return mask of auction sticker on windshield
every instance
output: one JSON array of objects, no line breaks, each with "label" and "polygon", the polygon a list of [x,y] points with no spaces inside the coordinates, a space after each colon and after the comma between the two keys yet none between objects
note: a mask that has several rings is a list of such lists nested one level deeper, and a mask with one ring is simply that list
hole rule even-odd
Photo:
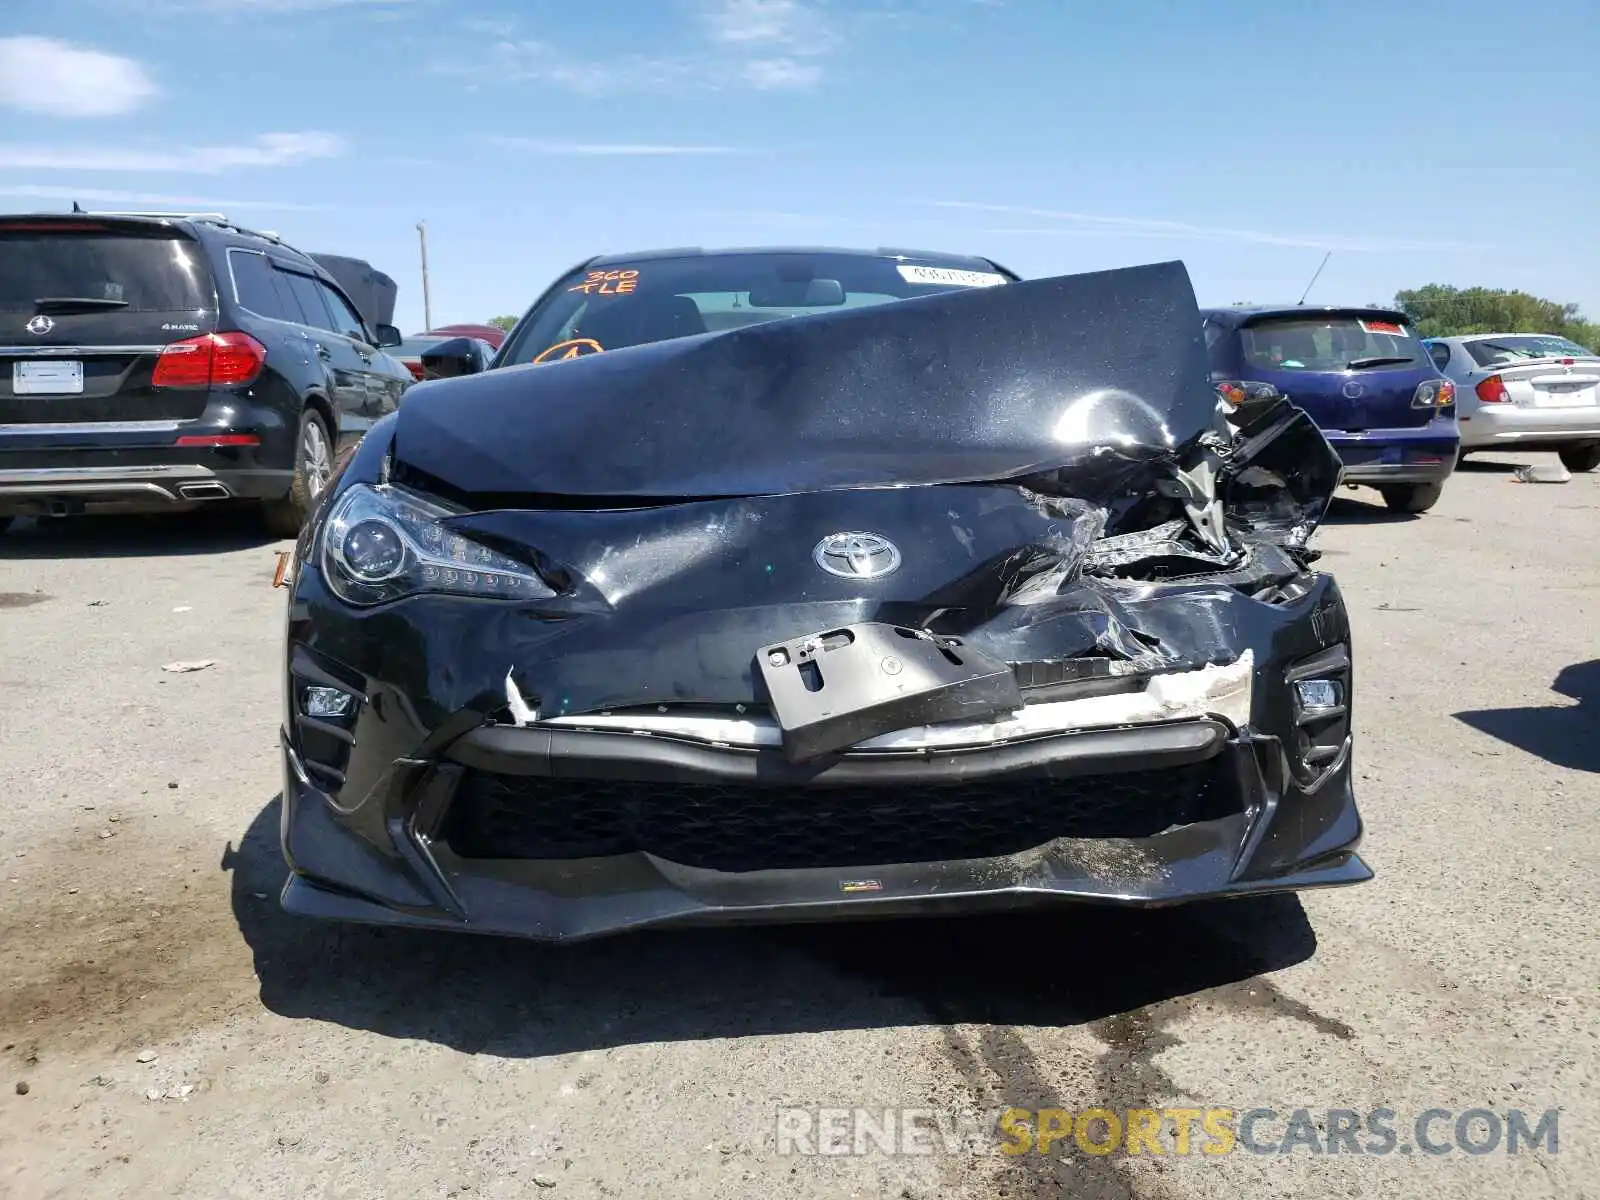
[{"label": "auction sticker on windshield", "polygon": [[609,295],[625,295],[635,291],[640,273],[635,268],[626,270],[594,271],[588,272],[583,283],[568,288],[568,292],[581,292],[586,294]]},{"label": "auction sticker on windshield", "polygon": [[902,278],[908,283],[950,286],[981,287],[1000,285],[1008,282],[1003,274],[959,269],[902,264],[897,268]]},{"label": "auction sticker on windshield", "polygon": [[600,343],[591,338],[574,338],[553,344],[532,360],[535,364],[581,357],[590,354],[604,352]]}]

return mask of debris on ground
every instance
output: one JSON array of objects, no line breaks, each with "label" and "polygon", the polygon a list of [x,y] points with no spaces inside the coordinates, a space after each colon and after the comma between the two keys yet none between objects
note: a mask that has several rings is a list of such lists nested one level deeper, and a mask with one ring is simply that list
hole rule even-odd
[{"label": "debris on ground", "polygon": [[136,1062],[143,1064],[147,1064],[155,1062],[158,1056],[156,1051],[152,1049],[144,1049],[136,1055]]},{"label": "debris on ground", "polygon": [[106,606],[109,602],[102,599],[98,599],[87,602],[87,606],[94,607]]},{"label": "debris on ground", "polygon": [[205,660],[177,661],[163,665],[162,670],[173,673],[190,673],[204,670],[214,665],[216,660]]},{"label": "debris on ground", "polygon": [[1551,483],[1565,483],[1570,481],[1571,477],[1570,471],[1561,463],[1533,465],[1532,464],[1519,466],[1514,473],[1513,482]]},{"label": "debris on ground", "polygon": [[15,1093],[20,1096],[27,1095],[30,1090],[30,1084],[26,1081],[18,1081],[15,1085]]},{"label": "debris on ground", "polygon": [[184,605],[175,607],[172,611],[175,613],[183,613],[193,611],[192,606]]}]

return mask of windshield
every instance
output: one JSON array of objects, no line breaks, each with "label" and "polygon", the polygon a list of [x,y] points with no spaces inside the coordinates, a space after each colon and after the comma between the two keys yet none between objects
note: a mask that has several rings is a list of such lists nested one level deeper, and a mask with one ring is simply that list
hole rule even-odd
[{"label": "windshield", "polygon": [[1510,335],[1466,342],[1464,346],[1479,366],[1503,366],[1530,359],[1573,357],[1593,357],[1592,351],[1566,338],[1550,335]]},{"label": "windshield", "polygon": [[793,252],[707,255],[643,259],[636,265],[624,264],[575,272],[561,281],[504,350],[500,366],[552,361],[696,334],[722,331],[803,314],[875,305],[916,296],[1006,283],[1006,276],[992,270],[960,269],[864,255]]},{"label": "windshield", "polygon": [[1365,317],[1325,316],[1267,319],[1241,329],[1244,357],[1252,367],[1283,371],[1342,371],[1370,366],[1398,367],[1422,362],[1423,351],[1409,328],[1386,320]]},{"label": "windshield", "polygon": [[214,289],[197,247],[187,239],[76,231],[62,233],[0,230],[0,312],[36,313],[41,300],[84,300],[123,312],[189,311],[214,306]]}]

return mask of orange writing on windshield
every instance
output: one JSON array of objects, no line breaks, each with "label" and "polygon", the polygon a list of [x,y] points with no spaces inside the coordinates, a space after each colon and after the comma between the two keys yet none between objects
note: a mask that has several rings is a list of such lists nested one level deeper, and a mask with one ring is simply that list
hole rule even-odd
[{"label": "orange writing on windshield", "polygon": [[557,343],[549,347],[532,360],[534,364],[575,358],[604,351],[601,344],[590,338],[576,338]]},{"label": "orange writing on windshield", "polygon": [[583,283],[569,288],[569,292],[578,292],[597,295],[625,295],[633,292],[636,288],[639,274],[638,270],[630,270],[592,271],[588,272]]}]

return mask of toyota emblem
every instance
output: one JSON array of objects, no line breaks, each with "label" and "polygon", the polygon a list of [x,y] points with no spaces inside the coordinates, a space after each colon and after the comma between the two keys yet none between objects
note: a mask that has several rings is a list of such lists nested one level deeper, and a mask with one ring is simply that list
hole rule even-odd
[{"label": "toyota emblem", "polygon": [[882,536],[865,532],[841,532],[833,534],[819,542],[813,552],[814,561],[822,570],[839,577],[857,579],[871,579],[886,576],[901,566],[901,553],[894,544]]},{"label": "toyota emblem", "polygon": [[41,314],[33,317],[26,323],[25,328],[29,333],[41,336],[50,332],[54,327],[54,322],[49,316]]}]

